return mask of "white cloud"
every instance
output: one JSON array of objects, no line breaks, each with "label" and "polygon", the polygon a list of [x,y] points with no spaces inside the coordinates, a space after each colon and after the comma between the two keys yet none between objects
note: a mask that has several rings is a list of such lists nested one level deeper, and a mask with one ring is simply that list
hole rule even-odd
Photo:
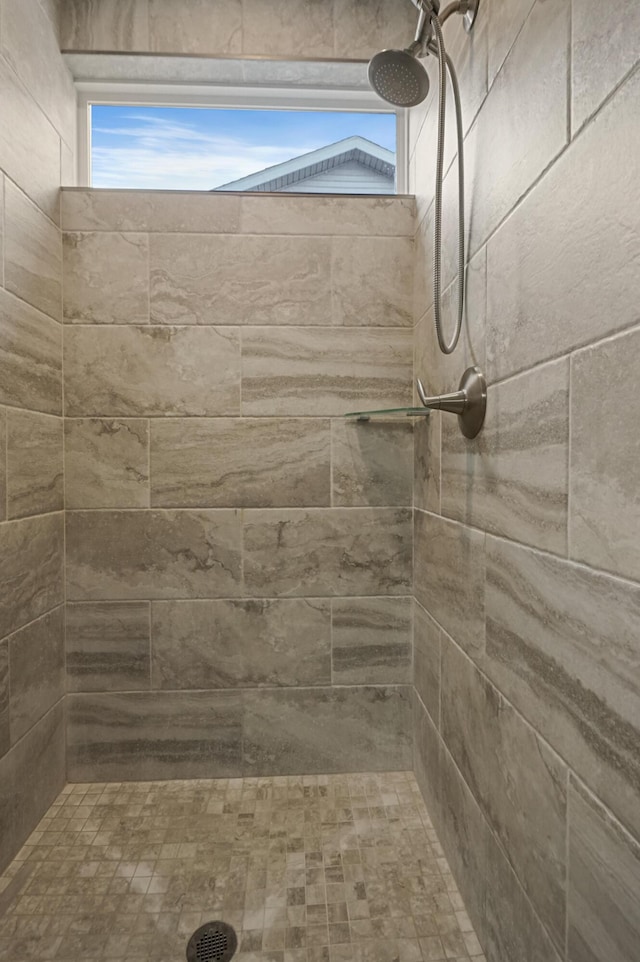
[{"label": "white cloud", "polygon": [[94,146],[92,150],[92,186],[158,189],[184,189],[207,190],[279,163],[319,146],[317,143],[298,145],[289,144],[255,145],[240,139],[214,135],[187,123],[141,114],[130,117],[140,123],[135,127],[96,127],[95,132],[115,139],[115,143],[107,146]]}]

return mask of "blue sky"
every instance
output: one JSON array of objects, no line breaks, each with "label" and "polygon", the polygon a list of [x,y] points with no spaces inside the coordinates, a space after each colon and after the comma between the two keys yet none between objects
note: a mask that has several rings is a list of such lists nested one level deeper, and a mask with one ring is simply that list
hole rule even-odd
[{"label": "blue sky", "polygon": [[391,150],[395,150],[395,118],[393,114],[354,113],[319,111],[267,110],[118,106],[93,106],[91,113],[92,139],[92,182],[95,187],[207,190],[355,134],[363,136]]}]

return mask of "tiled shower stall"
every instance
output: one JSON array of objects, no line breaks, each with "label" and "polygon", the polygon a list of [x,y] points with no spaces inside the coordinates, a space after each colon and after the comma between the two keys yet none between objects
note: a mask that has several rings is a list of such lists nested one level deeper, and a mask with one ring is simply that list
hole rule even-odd
[{"label": "tiled shower stall", "polygon": [[[398,962],[486,956],[488,962],[637,962],[640,937],[640,605],[638,403],[624,385],[636,383],[639,364],[640,152],[640,6],[619,0],[602,7],[593,0],[484,0],[471,37],[452,19],[444,32],[461,79],[467,171],[468,296],[463,338],[452,358],[442,358],[435,344],[431,280],[436,113],[434,93],[409,115],[410,196],[377,198],[254,196],[75,189],[75,90],[59,50],[212,56],[366,58],[382,47],[405,46],[414,33],[414,9],[402,0],[227,0],[216,4],[170,0],[0,0],[0,826],[1,916],[0,949],[13,962],[31,959],[46,905],[68,923],[47,930],[49,956],[87,962],[101,931],[118,927],[134,955],[109,939],[109,958],[152,958],[165,916],[166,951],[214,906],[247,933],[243,951],[271,962]],[[455,389],[465,366],[483,368],[489,383],[487,422],[476,441],[463,440],[451,415],[410,422],[348,422],[345,411],[410,404],[414,374],[434,393]],[[455,165],[445,176],[445,306],[449,317],[455,301]],[[171,872],[157,874],[151,855],[160,845]],[[209,860],[218,860],[219,878],[201,891]],[[91,830],[97,861],[77,855]],[[80,891],[90,900],[70,920],[70,904]],[[252,917],[267,891],[273,916]],[[135,928],[147,912],[154,929]]]}]

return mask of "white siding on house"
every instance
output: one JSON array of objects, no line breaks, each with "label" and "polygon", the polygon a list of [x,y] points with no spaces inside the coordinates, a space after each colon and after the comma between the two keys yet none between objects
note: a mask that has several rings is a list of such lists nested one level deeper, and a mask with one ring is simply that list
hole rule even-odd
[{"label": "white siding on house", "polygon": [[301,192],[352,193],[380,193],[393,194],[395,190],[394,178],[386,176],[380,172],[367,167],[356,161],[351,161],[294,183],[279,188],[277,192]]}]

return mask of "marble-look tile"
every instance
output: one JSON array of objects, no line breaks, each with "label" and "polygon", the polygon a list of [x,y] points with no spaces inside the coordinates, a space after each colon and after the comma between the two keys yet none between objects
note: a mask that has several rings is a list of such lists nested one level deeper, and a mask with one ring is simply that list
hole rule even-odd
[{"label": "marble-look tile", "polygon": [[144,416],[217,416],[238,414],[240,401],[240,348],[238,332],[234,329],[169,327],[69,326],[65,334],[65,403],[67,416],[139,417]]},{"label": "marble-look tile", "polygon": [[607,9],[607,30],[599,31],[596,25],[599,9],[595,0],[582,0],[574,5],[572,23],[572,133],[576,131],[601,104],[638,60],[638,37],[640,33],[640,9],[637,4],[629,4],[623,0],[610,0]]},{"label": "marble-look tile", "polygon": [[5,520],[7,515],[7,488],[6,465],[7,418],[7,413],[4,408],[0,408],[0,521]]},{"label": "marble-look tile", "polygon": [[58,323],[4,291],[0,290],[0,328],[2,335],[0,346],[0,403],[58,414],[62,414],[62,330]]},{"label": "marble-look tile", "polygon": [[241,529],[239,513],[233,510],[151,511],[132,510],[128,511],[80,511],[67,513],[66,549],[67,553],[67,595],[70,600],[122,600],[227,597],[241,593]]},{"label": "marble-look tile", "polygon": [[102,231],[90,233],[68,232],[63,234],[64,320],[69,323],[98,324],[143,324],[149,322],[149,247],[147,234],[137,233],[114,233]]},{"label": "marble-look tile", "polygon": [[244,573],[247,592],[253,596],[309,596],[406,594],[411,586],[411,512],[407,509],[383,508],[340,509],[309,509],[245,510],[244,515]]},{"label": "marble-look tile", "polygon": [[61,320],[62,304],[62,288],[61,284],[62,266],[60,235],[58,230],[36,205],[11,182],[7,180],[5,186],[5,283],[6,289],[56,320]]},{"label": "marble-look tile", "polygon": [[0,172],[0,210],[2,210],[3,214],[2,218],[0,218],[0,286],[4,288],[4,194],[5,190],[4,186],[5,176]]},{"label": "marble-look tile", "polygon": [[61,140],[61,186],[67,186],[72,187],[76,184],[78,179],[77,166],[78,159],[74,150]]},{"label": "marble-look tile", "polygon": [[154,420],[151,424],[151,498],[153,506],[206,507],[226,507],[326,506],[330,504],[330,426],[328,421],[303,419],[199,419]]},{"label": "marble-look tile", "polygon": [[17,745],[0,760],[0,866],[4,867],[18,851],[62,789],[65,783],[65,725],[63,702],[59,701],[27,734]]},{"label": "marble-look tile", "polygon": [[60,137],[26,90],[4,58],[0,58],[0,152],[4,173],[16,184],[46,213],[57,223],[59,215],[60,157]]},{"label": "marble-look tile", "polygon": [[236,692],[127,692],[121,693],[68,695],[67,761],[68,777],[71,781],[127,781],[135,779],[222,778],[240,776],[242,764],[242,695]]},{"label": "marble-look tile", "polygon": [[267,5],[261,0],[242,0],[242,52],[246,55],[293,57],[312,45],[313,56],[317,58],[331,58],[334,51],[334,26],[332,4],[322,0],[271,0]]},{"label": "marble-look tile", "polygon": [[329,600],[297,600],[199,601],[154,602],[152,606],[152,686],[161,689],[197,689],[326,685],[331,684],[331,622]]},{"label": "marble-look tile", "polygon": [[640,812],[637,802],[640,789],[640,740],[638,730],[638,712],[640,633],[640,588],[519,546],[487,538],[487,636],[485,669],[495,684],[629,828],[640,834]]},{"label": "marble-look tile", "polygon": [[443,414],[435,411],[425,417],[416,419],[414,423],[414,476],[413,491],[414,507],[439,514],[441,503],[441,437]]},{"label": "marble-look tile", "polygon": [[163,232],[167,231],[229,234],[239,231],[241,196],[195,191],[157,191],[79,188],[61,191],[61,216],[63,230],[84,232],[102,230],[108,231]]},{"label": "marble-look tile", "polygon": [[637,897],[640,887],[640,844],[578,783],[572,780],[569,799],[570,805],[569,859],[570,875],[568,894],[569,924],[567,962],[635,962],[640,942],[640,904]]},{"label": "marble-look tile", "polygon": [[67,509],[92,508],[122,508],[145,507],[149,506],[149,426],[147,421],[138,419],[111,420],[87,418],[83,419],[65,419],[65,502]]},{"label": "marble-look tile", "polygon": [[636,536],[640,522],[640,494],[637,483],[639,402],[633,394],[624,405],[616,404],[614,386],[631,384],[640,371],[640,329],[573,355],[571,373],[571,434],[570,557],[640,582],[640,553]]},{"label": "marble-look tile", "polygon": [[415,229],[414,221],[415,205],[413,197],[292,196],[285,194],[273,196],[255,194],[241,196],[241,229],[243,233],[290,234],[298,235],[319,234],[331,235],[398,236],[412,237]]},{"label": "marble-look tile", "polygon": [[65,0],[62,10],[61,37],[61,46],[63,50],[104,51],[148,51],[149,45],[148,0]]},{"label": "marble-look tile", "polygon": [[349,771],[356,770],[405,770],[411,767],[410,702],[408,687],[343,687],[339,688],[253,691],[245,693],[244,748],[244,773],[255,775]]},{"label": "marble-look tile", "polygon": [[411,237],[335,237],[332,246],[332,307],[334,323],[349,326],[411,327],[413,323],[413,287],[414,243]]},{"label": "marble-look tile", "polygon": [[9,522],[0,526],[0,637],[7,635],[35,619],[63,601],[63,521],[61,513]]},{"label": "marble-look tile", "polygon": [[240,52],[242,48],[242,0],[227,0],[223,3],[213,5],[207,0],[190,0],[176,4],[175,0],[148,0],[149,14],[149,47],[150,51],[174,53],[178,51],[185,54],[206,54],[227,55]]},{"label": "marble-look tile", "polygon": [[485,576],[485,536],[483,532],[416,510],[414,522],[414,581],[416,598],[435,620],[469,653],[478,654],[484,650]]},{"label": "marble-look tile", "polygon": [[332,684],[344,685],[411,684],[411,657],[412,599],[408,598],[360,598],[334,599],[331,604],[332,620]]},{"label": "marble-look tile", "polygon": [[9,707],[10,690],[9,677],[9,641],[6,639],[0,642],[0,758],[6,753],[10,746]]},{"label": "marble-look tile", "polygon": [[68,603],[66,609],[66,666],[68,691],[110,691],[143,690],[150,687],[150,611],[148,602],[107,602],[103,603]]},{"label": "marble-look tile", "polygon": [[441,630],[421,605],[414,598],[413,613],[414,650],[413,655],[413,683],[418,694],[437,728],[440,724],[440,668]]},{"label": "marble-look tile", "polygon": [[539,548],[566,555],[567,547],[569,428],[569,360],[562,359],[488,389],[486,420],[478,437],[470,442],[460,433],[456,418],[443,416],[442,452],[442,513],[455,519]]},{"label": "marble-look tile", "polygon": [[487,373],[490,381],[508,376],[638,322],[636,265],[640,254],[640,236],[633,218],[613,216],[613,212],[632,212],[640,207],[640,181],[629,181],[627,157],[640,154],[640,127],[635,121],[640,90],[640,73],[634,73],[492,238],[488,245],[487,332]]},{"label": "marble-look tile", "polygon": [[157,324],[319,325],[331,323],[331,241],[321,237],[256,236],[166,233],[150,235],[151,321]]},{"label": "marble-look tile", "polygon": [[2,54],[17,73],[35,101],[58,132],[72,143],[76,109],[76,95],[71,75],[61,56],[57,32],[43,5],[37,0],[25,0],[17,4],[9,1],[2,4]]},{"label": "marble-look tile", "polygon": [[64,506],[63,489],[64,470],[63,461],[63,430],[62,419],[43,414],[12,409],[7,412],[7,495],[8,517],[13,518],[62,510]]},{"label": "marble-look tile", "polygon": [[331,425],[332,445],[332,488],[333,504],[339,506],[412,505],[413,450],[413,428],[411,422],[377,421],[362,422],[347,420],[334,420]]},{"label": "marble-look tile", "polygon": [[[440,775],[440,803],[434,820],[439,839],[464,900],[465,907],[483,944],[485,939],[485,901],[487,882],[487,868],[486,859],[488,839],[490,835],[489,828],[478,804],[447,748],[443,746],[441,750]],[[514,955],[513,962],[520,957]]]},{"label": "marble-look tile", "polygon": [[484,929],[481,936],[487,957],[492,962],[512,962],[525,959],[529,962],[561,962],[561,956],[557,953],[549,936],[539,919],[502,850],[492,834],[486,832],[486,857],[485,918]]},{"label": "marble-look tile", "polygon": [[[475,254],[502,220],[567,143],[567,82],[571,0],[548,0],[535,5],[494,84],[466,140],[465,155],[469,241],[469,253]],[[443,236],[451,261],[455,257],[457,224],[455,196],[457,189],[457,172],[454,164],[447,176]],[[531,69],[534,63],[544,64],[544,69]]]},{"label": "marble-look tile", "polygon": [[416,19],[415,11],[409,6],[400,6],[392,0],[367,0],[366,4],[350,0],[333,0],[335,28],[335,45],[333,53],[337,58],[353,58],[368,59],[383,48],[397,48],[404,49],[411,41],[415,33]]},{"label": "marble-look tile", "polygon": [[60,606],[9,637],[9,650],[11,683],[10,712],[11,743],[15,744],[65,693],[64,609]]},{"label": "marble-look tile", "polygon": [[245,415],[269,416],[286,415],[340,416],[349,411],[407,406],[411,401],[412,331],[405,329],[392,330],[357,328],[249,328],[242,330],[242,410]]},{"label": "marble-look tile", "polygon": [[413,767],[420,790],[431,816],[436,822],[440,820],[439,816],[442,799],[441,788],[441,745],[436,726],[421,700],[414,686],[412,690],[413,754]]},{"label": "marble-look tile", "polygon": [[491,86],[503,64],[534,5],[535,0],[489,0],[483,12],[488,21],[488,55],[489,85]]},{"label": "marble-look tile", "polygon": [[561,951],[564,945],[565,915],[567,768],[482,675],[468,658],[443,635],[441,681],[442,737],[489,823],[508,855],[510,861],[539,916]]}]

